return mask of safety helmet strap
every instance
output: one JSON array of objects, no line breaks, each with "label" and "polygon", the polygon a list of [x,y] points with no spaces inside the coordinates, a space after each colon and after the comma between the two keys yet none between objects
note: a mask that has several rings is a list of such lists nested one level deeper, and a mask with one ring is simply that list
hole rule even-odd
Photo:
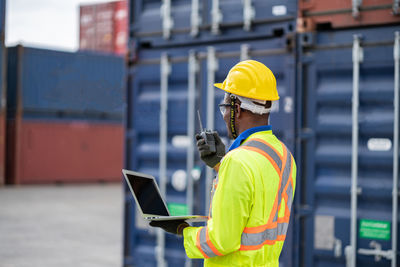
[{"label": "safety helmet strap", "polygon": [[235,124],[235,117],[236,113],[235,108],[235,103],[236,97],[232,94],[230,94],[230,127],[232,136],[235,140],[237,138],[237,134]]}]

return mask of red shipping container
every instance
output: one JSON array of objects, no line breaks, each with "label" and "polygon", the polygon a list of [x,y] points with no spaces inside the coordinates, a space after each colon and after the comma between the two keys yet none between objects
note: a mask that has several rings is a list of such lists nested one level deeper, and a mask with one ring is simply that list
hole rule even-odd
[{"label": "red shipping container", "polygon": [[114,45],[114,50],[117,54],[124,55],[127,53],[128,33],[129,33],[128,24],[128,5],[127,1],[120,1],[115,3],[114,24],[114,39],[113,37]]},{"label": "red shipping container", "polygon": [[25,120],[18,119],[8,122],[8,137],[10,142],[7,153],[8,157],[7,182],[13,184],[64,183],[79,183],[103,181],[110,182],[119,182],[121,178],[121,171],[123,164],[123,128],[121,124],[85,122],[80,121],[64,122]]},{"label": "red shipping container", "polygon": [[352,1],[348,0],[299,0],[299,13],[297,27],[299,32],[312,31],[319,28],[340,28],[366,26],[386,24],[391,24],[400,23],[400,10],[397,10],[397,14],[393,14],[393,0],[363,0],[361,6],[357,9],[359,14],[353,13]]},{"label": "red shipping container", "polygon": [[128,28],[128,6],[127,1],[120,1],[116,2],[112,2],[100,4],[80,6],[80,50],[90,50],[106,52],[110,52],[123,55],[127,52]]}]

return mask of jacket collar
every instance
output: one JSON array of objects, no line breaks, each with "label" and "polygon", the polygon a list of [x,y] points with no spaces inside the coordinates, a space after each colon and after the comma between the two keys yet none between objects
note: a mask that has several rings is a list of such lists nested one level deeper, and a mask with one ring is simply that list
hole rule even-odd
[{"label": "jacket collar", "polygon": [[244,140],[245,140],[251,135],[257,132],[264,131],[268,131],[272,129],[273,128],[269,125],[264,125],[266,126],[259,126],[251,128],[248,129],[241,133],[234,141],[230,147],[228,151],[235,149],[241,145]]}]

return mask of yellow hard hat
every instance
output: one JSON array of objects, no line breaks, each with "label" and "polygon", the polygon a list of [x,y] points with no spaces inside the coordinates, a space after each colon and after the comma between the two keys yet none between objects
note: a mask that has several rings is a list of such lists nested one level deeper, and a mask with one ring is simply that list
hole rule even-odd
[{"label": "yellow hard hat", "polygon": [[240,62],[233,67],[232,67],[223,83],[216,83],[214,86],[227,92],[232,94],[255,99],[271,101],[278,100],[279,98],[276,85],[276,80],[271,70],[263,64],[254,60],[246,60]]}]

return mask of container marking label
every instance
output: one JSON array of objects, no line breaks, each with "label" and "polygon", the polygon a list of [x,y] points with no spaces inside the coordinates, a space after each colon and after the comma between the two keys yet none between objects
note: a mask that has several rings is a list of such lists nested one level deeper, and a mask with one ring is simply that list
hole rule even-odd
[{"label": "container marking label", "polygon": [[284,5],[276,5],[278,6],[273,6],[272,9],[272,14],[275,16],[282,16],[287,14],[287,7]]},{"label": "container marking label", "polygon": [[365,219],[361,219],[360,221],[359,230],[359,236],[360,238],[371,239],[390,240],[391,224],[389,221],[369,220]]},{"label": "container marking label", "polygon": [[370,138],[367,143],[367,146],[370,151],[387,151],[391,150],[392,146],[392,143],[390,139],[386,138]]},{"label": "container marking label", "polygon": [[333,250],[335,241],[334,232],[335,225],[334,220],[335,220],[334,216],[318,215],[314,217],[314,248],[316,249],[327,250]]}]

